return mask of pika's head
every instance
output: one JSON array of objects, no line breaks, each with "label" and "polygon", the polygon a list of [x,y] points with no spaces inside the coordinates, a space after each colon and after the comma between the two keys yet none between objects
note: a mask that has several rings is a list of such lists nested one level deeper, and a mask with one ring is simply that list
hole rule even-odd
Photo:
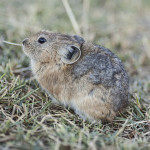
[{"label": "pika's head", "polygon": [[76,35],[72,36],[64,34],[50,32],[48,31],[40,31],[32,36],[23,40],[23,50],[28,57],[33,60],[39,62],[43,63],[46,62],[56,61],[56,63],[60,63],[71,64],[75,63],[80,57],[81,55],[81,50],[80,48],[83,43],[84,43],[84,39],[81,37]]}]

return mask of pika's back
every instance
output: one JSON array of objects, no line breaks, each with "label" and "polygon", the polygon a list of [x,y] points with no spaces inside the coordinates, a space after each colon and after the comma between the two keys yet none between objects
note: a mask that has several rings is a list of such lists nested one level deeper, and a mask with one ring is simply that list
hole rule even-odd
[{"label": "pika's back", "polygon": [[83,44],[82,48],[82,52],[83,56],[82,57],[75,65],[73,70],[73,74],[76,79],[82,79],[82,77],[86,76],[90,84],[96,85],[98,88],[98,86],[102,86],[106,89],[111,92],[111,97],[109,97],[110,100],[113,105],[115,111],[119,111],[120,109],[125,108],[128,104],[128,98],[129,78],[127,73],[125,70],[124,66],[119,58],[113,53],[108,49],[102,46],[87,42]]}]

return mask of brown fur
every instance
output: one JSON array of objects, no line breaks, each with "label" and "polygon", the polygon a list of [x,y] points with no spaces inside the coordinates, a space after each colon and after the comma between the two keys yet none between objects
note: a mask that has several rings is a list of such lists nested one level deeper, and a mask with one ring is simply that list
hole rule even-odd
[{"label": "brown fur", "polygon": [[[89,75],[93,72],[90,68],[84,75],[76,76],[73,71],[77,64],[85,58],[89,53],[93,52],[97,52],[109,57],[112,62],[112,64],[116,57],[115,55],[97,47],[93,44],[88,42],[80,43],[72,36],[57,33],[53,33],[48,31],[42,31],[29,38],[24,44],[23,48],[25,53],[30,57],[31,61],[31,65],[33,73],[41,86],[47,91],[58,101],[62,104],[71,106],[75,111],[78,114],[85,119],[87,118],[91,120],[102,120],[107,121],[105,120],[111,121],[115,116],[117,112],[127,106],[128,100],[126,99],[124,100],[120,99],[121,104],[117,104],[112,96],[112,92],[115,87],[108,87],[101,84],[94,84],[91,82],[89,82]],[[61,61],[61,56],[57,53],[61,48],[65,48],[69,45],[73,45],[80,49],[81,49],[82,54],[80,58],[76,63],[70,64],[66,64]],[[36,42],[39,36],[44,36],[47,40],[46,44],[41,45]],[[128,96],[128,86],[125,85],[124,92]],[[114,105],[116,108],[115,110]],[[127,84],[129,83],[124,83]]]}]

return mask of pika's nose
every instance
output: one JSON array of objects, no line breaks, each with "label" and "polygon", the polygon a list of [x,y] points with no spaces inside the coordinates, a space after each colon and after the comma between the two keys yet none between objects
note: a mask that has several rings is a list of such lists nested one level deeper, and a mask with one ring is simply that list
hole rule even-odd
[{"label": "pika's nose", "polygon": [[22,42],[24,46],[25,43],[27,43],[28,39],[29,38],[25,38]]}]

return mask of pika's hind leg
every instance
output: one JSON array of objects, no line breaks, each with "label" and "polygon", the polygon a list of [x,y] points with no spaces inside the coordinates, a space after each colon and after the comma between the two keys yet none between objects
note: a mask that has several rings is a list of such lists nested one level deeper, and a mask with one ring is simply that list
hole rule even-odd
[{"label": "pika's hind leg", "polygon": [[116,114],[111,107],[111,104],[106,104],[102,101],[98,99],[92,99],[88,98],[88,100],[85,96],[85,98],[81,98],[81,99],[71,104],[73,105],[71,106],[79,116],[85,120],[87,119],[91,121],[95,121],[94,120],[98,121],[100,120],[105,121],[109,121],[113,120]]}]

